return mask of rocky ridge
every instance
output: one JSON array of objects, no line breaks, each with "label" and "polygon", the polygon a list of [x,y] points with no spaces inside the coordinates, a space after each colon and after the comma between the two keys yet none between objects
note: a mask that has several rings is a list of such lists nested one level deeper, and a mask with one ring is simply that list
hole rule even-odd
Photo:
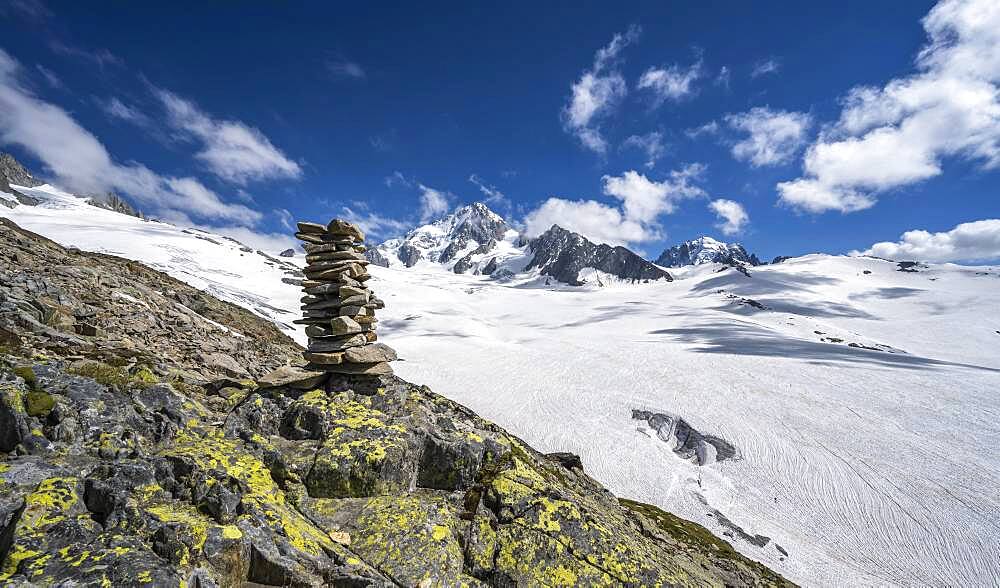
[{"label": "rocky ridge", "polygon": [[[0,584],[7,586],[71,585],[118,586],[490,586],[659,585],[736,586],[787,585],[786,580],[740,554],[701,527],[649,505],[618,499],[588,476],[576,456],[540,454],[509,433],[452,401],[388,374],[325,374],[305,369],[298,348],[267,322],[131,261],[71,251],[6,223],[0,226],[0,434]],[[250,377],[236,378],[204,361],[196,350],[203,345],[223,345],[228,340],[229,354]]]},{"label": "rocky ridge", "polygon": [[526,269],[538,268],[543,275],[551,276],[560,281],[573,285],[583,285],[578,276],[583,268],[593,268],[625,280],[642,281],[662,279],[669,281],[673,279],[668,272],[647,261],[625,248],[619,246],[613,247],[605,244],[597,245],[578,234],[555,225],[530,243],[529,248],[533,256]]}]

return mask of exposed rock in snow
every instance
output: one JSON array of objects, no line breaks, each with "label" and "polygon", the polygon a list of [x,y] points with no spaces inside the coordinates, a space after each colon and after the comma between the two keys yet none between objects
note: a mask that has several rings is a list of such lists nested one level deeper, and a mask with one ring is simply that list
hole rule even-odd
[{"label": "exposed rock in snow", "polygon": [[593,268],[626,280],[641,281],[663,279],[669,281],[673,280],[669,273],[659,268],[623,247],[614,247],[604,244],[596,245],[580,235],[555,225],[530,243],[529,248],[533,256],[526,269],[538,268],[543,275],[551,276],[560,281],[573,285],[582,285],[578,275],[585,268]]},{"label": "exposed rock in snow", "polygon": [[748,264],[752,266],[762,265],[760,261],[754,254],[750,254],[738,243],[731,244],[718,241],[710,237],[704,236],[666,249],[656,261],[657,265],[665,267],[679,267],[689,265],[698,265],[708,263],[722,263],[731,265]]},{"label": "exposed rock in snow", "polygon": [[738,457],[738,451],[733,445],[719,437],[699,432],[682,418],[676,415],[664,413],[655,413],[647,411],[633,409],[632,414],[633,419],[646,421],[651,428],[656,432],[659,438],[670,445],[673,452],[683,459],[689,460],[701,466]]},{"label": "exposed rock in snow", "polygon": [[36,179],[11,155],[7,153],[0,153],[0,176],[6,184],[14,184],[19,186],[32,187],[36,187],[44,183]]},{"label": "exposed rock in snow", "polygon": [[95,206],[123,214],[139,218],[144,216],[132,207],[126,200],[114,193],[110,192],[103,195],[89,197],[89,203]]}]

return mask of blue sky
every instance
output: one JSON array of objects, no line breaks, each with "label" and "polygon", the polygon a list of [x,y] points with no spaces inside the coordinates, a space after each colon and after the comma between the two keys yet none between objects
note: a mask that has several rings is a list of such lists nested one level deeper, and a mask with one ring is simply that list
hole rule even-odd
[{"label": "blue sky", "polygon": [[763,257],[871,249],[872,254],[941,260],[1000,257],[1000,89],[1000,11],[987,0],[797,3],[511,3],[501,9],[476,3],[361,7],[297,2],[234,4],[65,3],[9,0],[0,3],[0,145],[46,177],[80,192],[115,189],[153,215],[276,246],[287,237],[287,221],[349,215],[378,237],[389,237],[454,206],[482,199],[533,234],[556,222],[603,242],[622,243],[654,258],[666,245],[705,234],[741,242]]}]

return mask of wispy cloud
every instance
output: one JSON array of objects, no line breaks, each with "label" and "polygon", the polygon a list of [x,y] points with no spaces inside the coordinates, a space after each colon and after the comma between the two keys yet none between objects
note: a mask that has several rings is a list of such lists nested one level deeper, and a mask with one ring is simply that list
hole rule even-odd
[{"label": "wispy cloud", "polygon": [[381,215],[371,211],[365,203],[356,203],[354,207],[345,206],[341,210],[341,215],[344,219],[357,225],[365,234],[369,241],[396,236],[404,232],[410,227],[409,223]]},{"label": "wispy cloud", "polygon": [[607,150],[607,144],[597,123],[603,117],[610,113],[627,93],[627,84],[616,66],[620,53],[630,44],[638,39],[641,29],[637,26],[631,26],[625,34],[616,34],[608,45],[598,50],[591,68],[583,72],[579,80],[572,84],[570,99],[561,112],[564,128],[575,136],[585,148],[599,154],[604,154]]},{"label": "wispy cloud", "polygon": [[54,15],[41,0],[4,0],[4,2],[0,2],[0,15],[15,17],[34,22],[43,22]]},{"label": "wispy cloud", "polygon": [[124,60],[106,49],[98,49],[90,50],[71,45],[55,39],[49,41],[49,47],[56,54],[86,61],[103,69],[109,66],[124,66]]},{"label": "wispy cloud", "polygon": [[730,86],[731,76],[731,72],[730,68],[726,66],[722,66],[719,71],[715,78],[714,83],[715,85],[723,87],[728,90]]},{"label": "wispy cloud", "polygon": [[766,75],[775,74],[781,69],[781,63],[775,58],[769,58],[763,60],[757,61],[752,67],[750,74],[751,78],[755,78]]},{"label": "wispy cloud", "polygon": [[475,174],[471,174],[467,180],[474,184],[485,197],[484,200],[488,203],[498,205],[509,208],[511,202],[504,193],[494,185],[488,184],[483,181]]},{"label": "wispy cloud", "polygon": [[113,97],[107,100],[98,100],[98,104],[106,114],[113,118],[128,122],[143,127],[148,126],[152,123],[149,117],[138,109],[123,102],[118,97]]},{"label": "wispy cloud", "polygon": [[363,67],[357,63],[340,56],[338,58],[327,61],[327,68],[330,73],[339,78],[360,79],[366,78],[367,74]]},{"label": "wispy cloud", "polygon": [[52,88],[62,88],[63,85],[61,79],[53,72],[40,64],[36,64],[36,69],[48,85]]},{"label": "wispy cloud", "polygon": [[216,119],[205,113],[192,102],[170,91],[154,88],[154,92],[167,110],[169,124],[184,136],[200,142],[203,147],[195,155],[212,173],[225,180],[242,186],[252,181],[286,178],[298,179],[303,174],[299,164],[291,160],[258,129],[239,121]]},{"label": "wispy cloud", "polygon": [[644,166],[648,168],[653,168],[658,160],[664,155],[666,149],[661,132],[656,131],[641,135],[633,135],[626,138],[622,145],[623,148],[634,148],[644,152],[646,159]]}]

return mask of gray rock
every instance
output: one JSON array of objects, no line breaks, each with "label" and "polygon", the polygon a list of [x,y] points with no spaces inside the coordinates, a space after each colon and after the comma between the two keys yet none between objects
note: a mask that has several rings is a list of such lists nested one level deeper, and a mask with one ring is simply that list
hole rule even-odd
[{"label": "gray rock", "polygon": [[279,256],[282,257],[289,258],[294,257],[295,253],[294,249],[289,248],[279,253]]},{"label": "gray rock", "polygon": [[321,384],[326,377],[326,373],[309,370],[297,366],[285,365],[269,373],[258,380],[259,389],[264,389],[286,387],[290,387],[298,389],[311,389],[316,387]]},{"label": "gray rock", "polygon": [[388,346],[382,343],[374,343],[359,347],[355,347],[347,350],[344,357],[347,362],[354,363],[366,363],[389,362],[398,359],[396,352]]},{"label": "gray rock", "polygon": [[348,316],[340,316],[330,320],[331,334],[336,335],[341,335],[358,333],[362,332],[362,328],[360,324]]},{"label": "gray rock", "polygon": [[308,348],[309,352],[328,352],[341,351],[350,348],[355,348],[368,344],[365,334],[359,333],[360,334],[351,335],[344,337],[334,337],[319,339],[311,339]]}]

